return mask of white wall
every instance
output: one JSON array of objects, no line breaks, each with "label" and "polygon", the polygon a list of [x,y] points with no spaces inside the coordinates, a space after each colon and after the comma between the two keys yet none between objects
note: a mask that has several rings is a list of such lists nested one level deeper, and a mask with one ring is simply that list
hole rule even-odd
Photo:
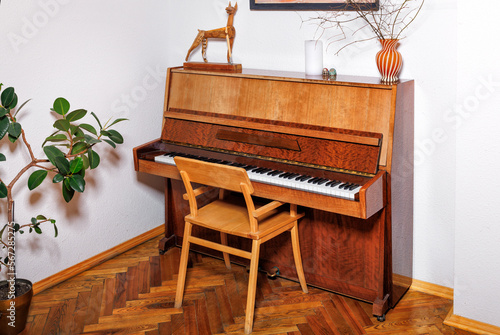
[{"label": "white wall", "polygon": [[[33,143],[40,143],[53,119],[46,112],[56,96],[64,96],[77,108],[87,108],[104,117],[128,117],[130,121],[119,126],[127,142],[110,155],[110,160],[93,173],[93,184],[68,207],[60,207],[61,199],[56,204],[20,189],[16,213],[19,220],[34,213],[21,214],[21,209],[29,207],[51,215],[59,221],[61,236],[56,239],[49,236],[31,238],[28,246],[20,246],[19,274],[37,281],[163,223],[163,198],[159,179],[136,174],[133,169],[131,148],[159,136],[164,84],[161,73],[169,66],[181,65],[198,29],[210,29],[224,26],[228,15],[224,12],[227,0],[152,1],[100,1],[40,0],[31,2],[3,1],[0,7],[0,21],[2,25],[0,79],[5,84],[15,86],[21,98],[33,98],[25,112],[24,125]],[[485,6],[472,6],[465,0],[428,0],[419,18],[411,27],[400,47],[405,63],[401,77],[415,79],[415,193],[414,278],[455,288],[455,314],[498,325],[499,297],[492,290],[500,277],[497,251],[499,228],[495,219],[499,215],[495,200],[493,167],[498,165],[498,146],[494,137],[497,118],[498,85],[493,85],[491,94],[467,118],[460,107],[471,103],[478,87],[486,95],[484,80],[500,81],[496,59],[486,57],[496,50],[494,38],[496,32],[494,10],[484,10]],[[301,20],[314,16],[315,12],[250,11],[248,1],[238,1],[239,9],[235,17],[236,36],[233,59],[247,68],[304,71],[303,40],[319,36],[315,26]],[[377,42],[373,41],[346,50],[335,57],[336,44],[330,45],[324,56],[325,67],[336,67],[339,73],[378,76],[373,57],[379,49]],[[225,62],[225,43],[209,42],[208,59],[215,62]],[[12,44],[12,33],[25,38],[22,44]],[[11,172],[9,164],[1,163],[0,174]],[[198,49],[190,60],[202,60]],[[494,0],[489,0],[487,6],[500,7]],[[326,46],[329,42],[328,33],[321,38]],[[471,46],[479,47],[479,61]],[[57,191],[46,185],[50,196]],[[2,143],[2,152],[10,148]]]},{"label": "white wall", "polygon": [[[66,268],[162,224],[164,211],[161,179],[135,174],[131,148],[160,136],[167,49],[165,20],[168,15],[165,1],[141,0],[140,5],[135,1],[99,1],[41,0],[36,1],[2,1],[0,8],[1,35],[0,42],[0,79],[7,86],[14,86],[21,100],[32,99],[20,114],[19,121],[23,126],[35,152],[40,155],[42,140],[52,132],[51,126],[55,119],[49,111],[55,98],[62,96],[69,100],[74,109],[85,108],[96,113],[104,121],[110,118],[125,117],[131,120],[117,125],[116,129],[123,134],[126,142],[114,151],[105,146],[95,150],[102,156],[101,166],[88,174],[87,188],[84,194],[78,195],[67,207],[59,192],[59,183],[56,189],[48,179],[37,191],[29,192],[25,186],[28,179],[21,180],[16,187],[16,218],[19,223],[27,222],[33,215],[44,214],[57,220],[60,236],[53,239],[52,227],[47,227],[47,234],[40,236],[21,236],[17,242],[19,275],[36,282]],[[22,145],[12,146],[3,140],[0,149],[9,159],[0,164],[0,175],[8,181],[16,170],[13,163],[15,156],[28,157]],[[1,214],[6,222],[6,209],[2,206]],[[92,116],[86,121],[93,123]]]},{"label": "white wall", "polygon": [[497,288],[500,283],[500,208],[498,197],[497,167],[500,161],[500,142],[498,138],[498,125],[500,121],[500,67],[498,63],[500,52],[500,46],[494,39],[500,32],[497,15],[500,5],[497,1],[490,0],[482,2],[481,6],[472,6],[466,1],[459,1],[458,30],[458,69],[458,96],[457,105],[461,106],[462,114],[456,116],[462,120],[456,131],[457,135],[456,204],[456,220],[454,314],[500,326],[500,293]]}]

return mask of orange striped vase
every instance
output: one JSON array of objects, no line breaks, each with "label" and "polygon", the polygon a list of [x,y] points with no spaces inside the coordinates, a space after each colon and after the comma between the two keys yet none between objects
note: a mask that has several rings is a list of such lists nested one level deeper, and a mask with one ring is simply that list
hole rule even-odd
[{"label": "orange striped vase", "polygon": [[398,75],[402,67],[403,62],[401,54],[396,50],[396,48],[399,40],[391,39],[386,40],[379,40],[382,46],[382,50],[379,51],[376,55],[376,61],[378,69],[381,75],[381,81],[387,83],[391,83],[399,81]]}]

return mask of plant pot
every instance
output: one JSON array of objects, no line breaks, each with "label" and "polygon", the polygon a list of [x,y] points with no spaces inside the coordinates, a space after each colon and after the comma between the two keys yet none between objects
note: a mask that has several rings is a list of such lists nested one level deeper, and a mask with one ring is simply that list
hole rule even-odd
[{"label": "plant pot", "polygon": [[402,56],[396,49],[398,44],[398,40],[394,39],[389,39],[385,40],[379,40],[382,46],[382,50],[379,51],[376,55],[376,63],[379,71],[381,75],[381,81],[385,83],[393,83],[399,80],[398,76],[400,71],[402,67],[403,61]]},{"label": "plant pot", "polygon": [[[14,299],[0,300],[0,335],[16,335],[23,331],[25,328],[30,305],[33,294],[32,284],[30,281],[22,279],[17,279],[17,285],[20,285],[24,287],[29,286],[28,290],[15,298]],[[10,286],[8,281],[0,281],[0,291],[6,290],[9,293]]]}]

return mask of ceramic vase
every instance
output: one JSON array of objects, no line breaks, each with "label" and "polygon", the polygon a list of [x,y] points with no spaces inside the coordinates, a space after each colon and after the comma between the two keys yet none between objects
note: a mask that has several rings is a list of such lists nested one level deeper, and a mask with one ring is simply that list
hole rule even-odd
[{"label": "ceramic vase", "polygon": [[385,83],[393,83],[399,80],[398,76],[400,71],[402,67],[403,62],[401,54],[396,50],[398,42],[398,40],[392,39],[385,40],[379,40],[382,46],[382,50],[379,51],[376,55],[376,61],[378,69],[381,75],[381,81]]}]

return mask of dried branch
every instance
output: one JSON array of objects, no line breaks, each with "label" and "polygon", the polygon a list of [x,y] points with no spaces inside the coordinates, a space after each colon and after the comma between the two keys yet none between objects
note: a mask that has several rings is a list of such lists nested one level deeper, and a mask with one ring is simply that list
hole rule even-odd
[{"label": "dried branch", "polygon": [[[370,2],[369,0],[362,1],[350,0],[346,0],[346,7],[340,11],[330,11],[318,13],[317,17],[312,17],[302,22],[313,22],[318,25],[318,29],[322,29],[322,36],[327,29],[336,29],[341,32],[330,37],[331,43],[337,42],[348,38],[347,30],[352,31],[350,37],[358,37],[357,34],[368,28],[375,35],[371,38],[359,38],[342,46],[336,53],[337,54],[346,47],[357,43],[375,39],[383,40],[388,39],[401,39],[405,37],[402,34],[416,18],[422,9],[425,0],[400,0],[396,2],[393,0],[380,0],[378,11],[372,11],[363,9],[363,5]],[[357,25],[361,27],[354,29],[348,28],[352,25]],[[359,25],[359,20],[364,23]]]}]

